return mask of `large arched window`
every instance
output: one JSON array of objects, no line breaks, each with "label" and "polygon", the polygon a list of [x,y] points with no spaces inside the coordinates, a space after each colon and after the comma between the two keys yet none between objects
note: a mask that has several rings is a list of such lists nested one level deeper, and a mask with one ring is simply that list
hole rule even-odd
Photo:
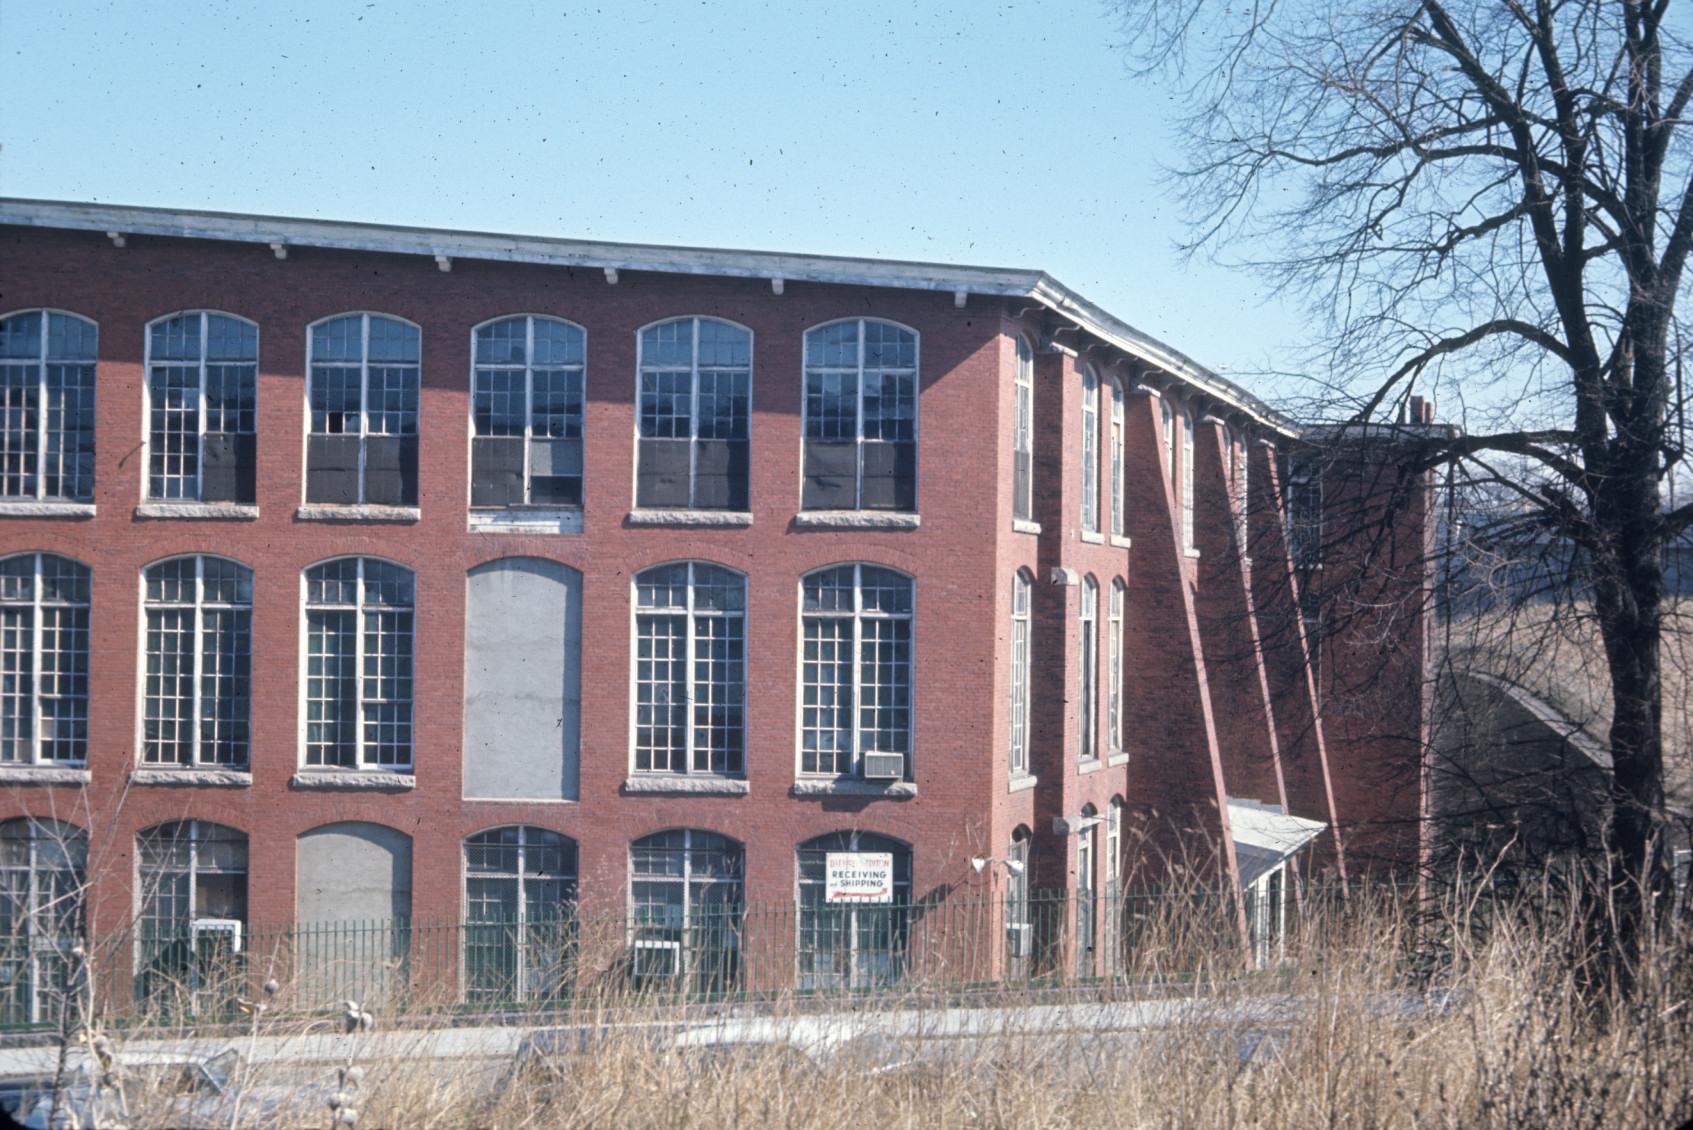
[{"label": "large arched window", "polygon": [[1011,653],[1010,753],[1009,772],[1013,778],[1027,775],[1029,771],[1029,753],[1031,670],[1031,608],[1033,581],[1027,569],[1021,569],[1014,575],[1012,596]]},{"label": "large arched window", "polygon": [[655,986],[672,985],[691,991],[715,991],[730,987],[738,981],[744,893],[744,853],[741,845],[719,834],[688,828],[657,833],[635,841],[630,848],[631,974],[638,984]]},{"label": "large arched window", "polygon": [[1126,535],[1125,512],[1126,473],[1125,398],[1122,384],[1114,377],[1110,382],[1109,489],[1110,533],[1113,538],[1122,538]]},{"label": "large arched window", "polygon": [[1083,578],[1079,604],[1079,662],[1078,723],[1080,759],[1085,762],[1097,759],[1099,754],[1097,714],[1098,694],[1098,585],[1091,574]]},{"label": "large arched window", "polygon": [[[910,846],[888,837],[862,832],[842,832],[811,839],[797,849],[799,923],[797,987],[803,990],[868,988],[892,984],[904,977],[907,961],[911,907],[912,859]],[[892,896],[886,903],[829,902],[827,875],[832,855],[838,864],[891,866]],[[867,854],[887,858],[847,860],[839,856]]]},{"label": "large arched window", "polygon": [[745,771],[745,577],[726,568],[702,562],[680,562],[647,569],[635,577],[636,594],[634,668],[636,706],[633,765],[636,772],[741,776]]},{"label": "large arched window", "polygon": [[1082,373],[1081,430],[1081,525],[1084,532],[1094,533],[1099,530],[1099,381],[1092,367],[1084,367]]},{"label": "large arched window", "polygon": [[1102,949],[1107,965],[1106,972],[1114,974],[1123,967],[1124,959],[1122,948],[1123,924],[1126,908],[1126,901],[1123,886],[1123,817],[1125,802],[1121,796],[1115,796],[1110,802],[1106,815],[1104,844],[1105,902],[1103,914],[1103,932]]},{"label": "large arched window", "polygon": [[1107,739],[1110,752],[1117,753],[1125,749],[1124,714],[1124,618],[1126,590],[1122,578],[1114,578],[1109,595],[1107,637]]},{"label": "large arched window", "polygon": [[305,573],[306,601],[306,766],[376,770],[407,770],[411,767],[414,666],[414,576],[407,568],[373,558],[340,558],[311,567]]},{"label": "large arched window", "polygon": [[1095,960],[1096,926],[1098,920],[1096,867],[1098,859],[1098,812],[1090,803],[1081,809],[1081,829],[1077,835],[1076,860],[1076,972],[1078,976],[1093,976],[1096,972]]},{"label": "large arched window", "polygon": [[0,559],[0,765],[60,765],[84,763],[87,757],[91,570],[77,562],[54,554],[28,553]]},{"label": "large arched window", "polygon": [[1180,412],[1181,438],[1181,523],[1184,550],[1190,553],[1195,549],[1195,509],[1194,486],[1195,425],[1194,412],[1191,406],[1186,406]]},{"label": "large arched window", "polygon": [[21,818],[0,823],[0,1024],[17,1025],[50,1023],[58,1020],[68,986],[72,948],[82,941],[87,862],[87,834],[82,829],[56,821]]},{"label": "large arched window", "polygon": [[551,317],[516,316],[485,324],[475,329],[472,386],[473,421],[471,503],[473,507],[543,506],[576,508],[582,506],[585,331],[579,326]]},{"label": "large arched window", "polygon": [[1005,912],[1007,932],[1007,970],[1011,979],[1021,979],[1031,972],[1034,953],[1034,909],[1031,897],[1032,883],[1032,832],[1026,825],[1019,825],[1012,833],[1006,859],[1006,881]]},{"label": "large arched window", "polygon": [[847,564],[816,571],[803,578],[801,686],[801,773],[889,780],[911,779],[913,606],[915,593],[911,579],[893,570],[871,565]]},{"label": "large arched window", "polygon": [[[248,914],[248,836],[236,830],[204,821],[191,820],[157,825],[138,834],[139,938],[135,959],[141,995],[175,1002],[190,1009],[200,993],[210,997],[239,990],[238,954],[243,952],[243,934]],[[208,1004],[223,1005],[224,999],[207,999]]]},{"label": "large arched window", "polygon": [[715,318],[684,317],[647,327],[639,333],[637,507],[745,511],[748,506],[748,479],[752,334],[744,328]]},{"label": "large arched window", "polygon": [[0,320],[0,498],[89,502],[93,495],[95,435],[94,405],[98,331],[94,322],[66,312],[37,310],[15,313]]},{"label": "large arched window", "polygon": [[188,556],[159,562],[145,569],[145,692],[142,761],[149,766],[245,767],[248,763],[251,683],[252,570],[235,562],[213,556]]},{"label": "large arched window", "polygon": [[148,490],[149,499],[249,503],[256,500],[256,419],[258,326],[244,319],[208,311],[194,311],[160,319],[149,325],[147,338]]},{"label": "large arched window", "polygon": [[1167,392],[1159,398],[1161,434],[1163,443],[1168,485],[1173,493],[1176,489],[1178,470],[1176,438],[1177,415]]},{"label": "large arched window", "polygon": [[308,334],[308,395],[310,414],[305,493],[309,503],[415,506],[417,502],[420,331],[417,326],[393,317],[376,314],[350,314],[315,323]]},{"label": "large arched window", "polygon": [[566,986],[574,955],[578,862],[576,843],[562,834],[534,826],[506,826],[471,835],[464,842],[466,937],[464,953],[466,997],[472,1003],[501,1003],[555,999]]},{"label": "large arched window", "polygon": [[1033,350],[1025,337],[1017,335],[1015,339],[1016,347],[1014,385],[1015,407],[1014,438],[1013,514],[1016,520],[1031,521],[1033,517],[1033,437],[1034,425]]},{"label": "large arched window", "polygon": [[913,331],[886,321],[857,319],[817,326],[805,334],[805,453],[803,509],[852,509],[915,510],[918,376],[918,338]]}]

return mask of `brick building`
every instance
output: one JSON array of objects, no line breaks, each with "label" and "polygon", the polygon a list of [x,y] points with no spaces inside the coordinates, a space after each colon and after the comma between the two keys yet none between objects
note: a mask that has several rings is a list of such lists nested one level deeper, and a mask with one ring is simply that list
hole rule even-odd
[{"label": "brick building", "polygon": [[[1243,939],[1300,846],[1309,869],[1345,871],[1351,821],[1398,822],[1421,803],[1351,786],[1381,757],[1416,760],[1416,749],[1374,741],[1366,711],[1349,711],[1345,759],[1326,746],[1313,669],[1305,661],[1282,503],[1296,427],[1245,392],[1038,272],[635,245],[7,199],[0,214],[0,824],[9,933],[35,937],[10,980],[9,1013],[24,1019],[53,971],[51,893],[87,881],[91,930],[176,933],[353,920],[513,920],[575,905],[626,908],[633,971],[712,983],[735,977],[733,940],[695,924],[751,904],[800,906],[794,970],[802,985],[855,984],[899,968],[898,936],[805,925],[824,910],[831,856],[865,851],[897,906],[987,894],[1007,907],[994,958],[1014,970],[1031,946],[1017,919],[1030,889],[1064,889],[1083,907],[1178,846],[1219,848]],[[1081,911],[1063,927],[1078,965],[1110,938],[1110,926]],[[1422,714],[1420,650],[1391,692],[1398,716]],[[1321,491],[1300,483],[1293,503],[1321,506]],[[1380,858],[1414,860],[1414,836]]]}]

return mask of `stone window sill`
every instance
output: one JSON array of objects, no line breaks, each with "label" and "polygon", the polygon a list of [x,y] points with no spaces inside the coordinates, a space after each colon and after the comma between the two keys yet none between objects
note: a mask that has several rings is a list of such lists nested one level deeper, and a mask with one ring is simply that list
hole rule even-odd
[{"label": "stone window sill", "polygon": [[1201,556],[1200,550],[1196,547],[1189,547],[1184,550],[1184,556],[1190,559],[1198,560]]},{"label": "stone window sill", "polygon": [[818,797],[841,796],[878,797],[897,799],[916,797],[917,791],[916,783],[904,781],[876,781],[853,778],[802,778],[795,781],[791,793],[796,797]]},{"label": "stone window sill", "polygon": [[918,513],[869,510],[817,510],[800,512],[793,518],[793,526],[802,529],[915,529],[921,527]]},{"label": "stone window sill", "polygon": [[1042,528],[1040,524],[1036,522],[1022,519],[1014,519],[1013,524],[1013,528],[1014,532],[1027,534],[1038,535],[1042,533]]},{"label": "stone window sill", "polygon": [[1008,788],[1008,793],[1017,793],[1035,788],[1038,783],[1038,777],[1028,774],[1015,775],[1010,778]]},{"label": "stone window sill", "polygon": [[311,790],[382,791],[405,791],[415,789],[417,780],[413,774],[381,771],[333,770],[300,770],[292,777],[290,782],[291,788]]},{"label": "stone window sill", "polygon": [[96,504],[68,501],[18,499],[0,499],[0,517],[37,518],[92,518],[96,516]]},{"label": "stone window sill", "polygon": [[196,519],[249,521],[258,519],[260,514],[259,507],[254,504],[210,503],[175,501],[155,501],[141,503],[134,509],[134,518],[139,519]]},{"label": "stone window sill", "polygon": [[419,507],[372,505],[314,505],[302,505],[295,512],[295,519],[302,521],[415,523],[421,520],[421,511]]},{"label": "stone window sill", "polygon": [[85,785],[91,783],[91,773],[87,768],[58,766],[34,765],[0,765],[0,785]]},{"label": "stone window sill", "polygon": [[1085,775],[1099,771],[1105,767],[1105,763],[1097,758],[1081,761],[1078,767],[1078,774]]},{"label": "stone window sill", "polygon": [[1105,540],[1104,536],[1098,532],[1084,530],[1080,532],[1080,540],[1086,543],[1093,544],[1104,544]]},{"label": "stone window sill", "polygon": [[627,513],[626,525],[640,527],[698,527],[731,528],[749,527],[754,523],[751,512],[683,509],[635,509]]},{"label": "stone window sill", "polygon": [[708,775],[665,774],[632,775],[623,783],[623,793],[628,794],[717,795],[747,795],[750,790],[747,779]]},{"label": "stone window sill", "polygon": [[1114,547],[1127,549],[1132,547],[1132,542],[1130,538],[1125,536],[1112,535],[1110,539],[1110,544]]},{"label": "stone window sill", "polygon": [[1106,764],[1110,767],[1119,767],[1128,764],[1130,760],[1130,753],[1121,751],[1110,754]]},{"label": "stone window sill", "polygon": [[250,787],[252,783],[252,774],[246,770],[199,768],[136,768],[130,773],[131,784],[146,786],[215,787]]},{"label": "stone window sill", "polygon": [[577,508],[513,508],[473,509],[469,511],[467,527],[470,532],[483,532],[529,534],[581,534],[584,526],[582,509]]}]

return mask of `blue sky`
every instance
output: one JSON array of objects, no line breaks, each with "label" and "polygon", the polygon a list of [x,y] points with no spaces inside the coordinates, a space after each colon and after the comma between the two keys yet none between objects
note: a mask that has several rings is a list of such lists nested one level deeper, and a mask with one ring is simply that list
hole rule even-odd
[{"label": "blue sky", "polygon": [[1250,371],[1288,361],[1300,322],[1250,277],[1175,254],[1179,213],[1157,170],[1172,150],[1173,92],[1125,70],[1114,22],[1099,0],[1049,2],[663,3],[365,3],[80,3],[2,0],[0,13],[0,195],[227,210],[630,241],[789,250],[1043,268],[1135,325],[1264,393],[1272,390]]}]

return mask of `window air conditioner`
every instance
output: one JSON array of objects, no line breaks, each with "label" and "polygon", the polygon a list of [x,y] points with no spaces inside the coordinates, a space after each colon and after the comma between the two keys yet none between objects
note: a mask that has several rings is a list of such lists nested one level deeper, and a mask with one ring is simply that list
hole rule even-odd
[{"label": "window air conditioner", "polygon": [[904,776],[904,754],[896,753],[866,752],[863,756],[863,776],[869,780],[882,780],[897,781]]},{"label": "window air conditioner", "polygon": [[201,941],[208,939],[226,939],[229,953],[240,953],[242,949],[242,922],[235,919],[201,918],[192,920],[191,928],[193,945],[196,952],[201,952]]},{"label": "window air conditioner", "polygon": [[632,943],[631,958],[631,974],[639,980],[677,977],[680,971],[680,942],[672,940],[637,940]]},{"label": "window air conditioner", "polygon": [[1033,938],[1032,923],[1008,923],[1007,930],[1008,955],[1014,958],[1025,958],[1031,956]]}]

